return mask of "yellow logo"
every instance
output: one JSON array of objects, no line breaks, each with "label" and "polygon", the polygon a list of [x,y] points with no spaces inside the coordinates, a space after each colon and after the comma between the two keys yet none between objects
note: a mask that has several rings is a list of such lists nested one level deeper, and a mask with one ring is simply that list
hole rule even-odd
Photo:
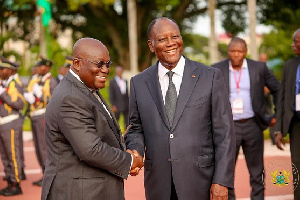
[{"label": "yellow logo", "polygon": [[280,187],[287,186],[290,181],[289,179],[290,173],[285,170],[283,170],[283,174],[280,170],[279,174],[277,169],[274,173],[271,172],[272,179],[271,181],[274,185],[278,185]]}]

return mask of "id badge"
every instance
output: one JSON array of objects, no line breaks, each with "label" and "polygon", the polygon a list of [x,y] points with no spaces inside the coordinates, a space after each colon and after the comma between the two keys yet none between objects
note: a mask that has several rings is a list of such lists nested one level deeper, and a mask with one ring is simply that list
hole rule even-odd
[{"label": "id badge", "polygon": [[296,111],[300,111],[300,94],[297,94],[296,97],[296,104],[295,102],[296,106]]},{"label": "id badge", "polygon": [[242,98],[235,98],[234,100],[233,98],[232,107],[232,113],[238,114],[242,114],[243,112],[243,102]]}]

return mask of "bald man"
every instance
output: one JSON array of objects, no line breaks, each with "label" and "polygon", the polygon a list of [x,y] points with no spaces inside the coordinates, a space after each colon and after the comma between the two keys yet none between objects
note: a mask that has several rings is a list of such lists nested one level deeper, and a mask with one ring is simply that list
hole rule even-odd
[{"label": "bald man", "polygon": [[98,90],[104,88],[110,69],[111,62],[108,50],[100,41],[92,38],[82,38],[75,43],[73,50],[73,61],[71,69],[60,83],[53,94],[52,99],[47,108],[45,121],[46,125],[47,161],[42,190],[42,199],[54,200],[61,199],[67,200],[88,199],[112,199],[120,200],[124,199],[124,186],[123,179],[127,178],[130,171],[130,169],[141,168],[143,164],[142,160],[134,155],[132,151],[124,152],[125,149],[121,135],[120,129],[112,112]]}]

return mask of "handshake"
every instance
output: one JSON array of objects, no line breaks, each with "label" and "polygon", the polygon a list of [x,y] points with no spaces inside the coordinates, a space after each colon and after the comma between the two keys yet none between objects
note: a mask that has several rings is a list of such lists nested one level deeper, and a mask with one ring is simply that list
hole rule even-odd
[{"label": "handshake", "polygon": [[131,167],[130,174],[131,176],[135,176],[139,174],[139,171],[143,168],[144,164],[143,162],[143,158],[136,150],[132,150],[132,151],[128,149],[125,151],[129,153],[132,155],[133,159],[132,165]]}]

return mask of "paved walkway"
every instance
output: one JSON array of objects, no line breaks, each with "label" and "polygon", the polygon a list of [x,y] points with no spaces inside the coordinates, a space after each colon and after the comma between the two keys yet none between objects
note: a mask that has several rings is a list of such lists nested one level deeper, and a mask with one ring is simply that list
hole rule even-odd
[{"label": "paved walkway", "polygon": [[[286,170],[287,172],[291,171],[289,150],[289,146],[287,143],[285,151],[279,151],[269,140],[265,140],[265,172],[266,176],[265,183],[266,185],[265,200],[293,200],[293,193],[292,184],[287,184],[289,185],[280,187],[272,183],[272,178],[271,173],[273,173],[277,170]],[[0,196],[0,199],[15,200],[40,200],[41,188],[32,185],[32,182],[38,180],[42,175],[35,155],[31,132],[24,132],[24,146],[26,167],[25,172],[27,176],[27,180],[21,183],[23,195],[20,195],[12,197],[6,197]],[[238,200],[250,200],[250,195],[249,176],[244,158],[241,151],[237,164],[235,181],[236,195]],[[127,200],[144,200],[143,173],[142,173],[136,177],[130,177],[125,182],[125,195]],[[0,188],[6,187],[6,183],[1,179],[4,176],[2,163],[0,161]]]}]

